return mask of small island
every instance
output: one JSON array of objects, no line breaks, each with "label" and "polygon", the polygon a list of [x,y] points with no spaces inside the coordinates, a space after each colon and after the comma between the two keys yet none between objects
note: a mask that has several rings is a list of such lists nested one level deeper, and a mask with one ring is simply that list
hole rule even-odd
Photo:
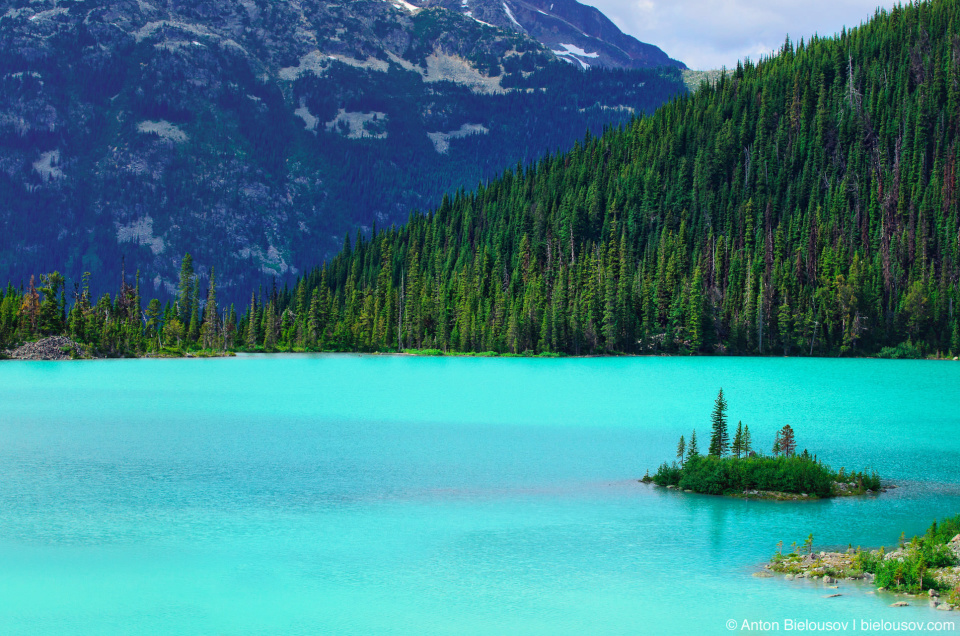
[{"label": "small island", "polygon": [[[770,576],[769,572],[782,573],[787,580],[807,579],[821,581],[832,589],[843,580],[861,580],[874,585],[879,592],[893,592],[905,599],[894,602],[893,607],[910,605],[909,599],[921,600],[937,610],[950,611],[960,609],[960,515],[940,522],[934,521],[925,534],[907,541],[902,533],[898,548],[888,552],[883,548],[868,551],[850,548],[843,552],[814,552],[812,533],[799,547],[795,542],[785,555],[781,541],[772,560],[758,576]],[[830,594],[828,598],[843,595],[840,591]]]},{"label": "small island", "polygon": [[754,451],[750,429],[739,421],[733,440],[729,440],[727,421],[727,404],[721,387],[712,412],[712,431],[708,453],[701,456],[695,429],[688,442],[682,435],[678,443],[676,460],[671,463],[664,462],[652,477],[647,473],[640,482],[701,494],[723,495],[757,499],[790,500],[812,500],[832,497],[876,494],[892,486],[882,486],[878,473],[848,472],[843,468],[836,472],[805,450],[797,454],[794,429],[788,424],[777,432],[770,457]]}]

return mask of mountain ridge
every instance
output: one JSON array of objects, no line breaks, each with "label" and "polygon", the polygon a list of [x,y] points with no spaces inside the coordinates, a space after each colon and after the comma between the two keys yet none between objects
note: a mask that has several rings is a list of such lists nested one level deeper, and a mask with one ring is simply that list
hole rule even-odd
[{"label": "mountain ridge", "polygon": [[120,0],[74,2],[6,0],[0,6],[0,78],[0,277],[25,281],[33,273],[62,268],[73,281],[89,270],[95,287],[111,287],[125,258],[129,272],[140,270],[146,284],[172,291],[182,253],[192,251],[203,274],[219,261],[222,283],[240,289],[255,280],[292,277],[319,255],[335,253],[347,232],[403,222],[412,210],[437,204],[443,193],[472,185],[519,161],[528,162],[601,128],[625,122],[635,112],[648,112],[684,88],[677,69],[602,69],[580,74],[527,34],[485,26],[457,11],[372,0],[339,3],[193,0],[172,3]]}]

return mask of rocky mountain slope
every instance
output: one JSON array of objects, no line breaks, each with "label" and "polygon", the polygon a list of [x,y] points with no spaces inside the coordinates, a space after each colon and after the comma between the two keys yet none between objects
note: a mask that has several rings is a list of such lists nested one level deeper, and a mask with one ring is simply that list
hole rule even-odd
[{"label": "rocky mountain slope", "polygon": [[686,68],[683,63],[672,59],[658,47],[643,43],[623,33],[599,10],[572,0],[411,0],[421,7],[438,6],[457,11],[484,23],[526,34],[543,44],[561,59],[584,68],[598,67],[609,68],[650,68],[664,66]]},{"label": "rocky mountain slope", "polygon": [[[0,0],[0,200],[0,281],[58,269],[76,281],[84,271],[92,271],[94,287],[113,288],[125,259],[127,273],[139,269],[143,282],[161,290],[174,284],[181,256],[190,251],[204,276],[214,264],[226,292],[295,273],[337,249],[350,231],[403,222],[412,210],[434,206],[443,195],[548,152],[568,147],[588,129],[595,131],[651,110],[683,89],[678,65],[630,39],[622,41],[586,6],[578,23],[575,3],[556,3],[554,13],[540,15],[537,2],[501,2],[501,11],[521,26],[496,29],[477,20],[502,25],[489,6],[477,1],[473,12],[376,0],[271,2],[267,0],[151,2],[144,0]],[[549,26],[551,19],[579,25],[582,39]],[[555,48],[567,62],[584,61],[614,70],[580,71],[586,64],[559,62]],[[636,69],[663,63],[666,69]]]}]

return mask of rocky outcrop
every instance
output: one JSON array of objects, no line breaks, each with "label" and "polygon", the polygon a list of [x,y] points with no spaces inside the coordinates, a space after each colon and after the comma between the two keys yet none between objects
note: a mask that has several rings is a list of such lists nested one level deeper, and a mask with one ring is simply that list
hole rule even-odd
[{"label": "rocky outcrop", "polygon": [[685,64],[671,58],[656,46],[642,42],[624,33],[598,9],[572,0],[410,0],[418,6],[439,6],[462,13],[476,20],[508,30],[514,30],[531,36],[552,51],[558,58],[582,68],[649,68],[667,66],[685,69]]},{"label": "rocky outcrop", "polygon": [[8,353],[9,358],[17,360],[50,361],[67,360],[90,357],[87,349],[69,338],[61,336],[43,338],[39,341],[27,343]]},{"label": "rocky outcrop", "polygon": [[[844,552],[830,552],[822,551],[818,553],[777,555],[770,564],[766,565],[763,571],[783,574],[785,579],[793,581],[806,579],[821,582],[830,587],[837,586],[845,580],[862,580],[867,583],[874,583],[876,575],[860,570],[860,561],[856,550],[850,549]],[[960,593],[960,566],[948,566],[928,569],[928,575],[944,588],[955,590],[951,593],[954,597]],[[917,599],[922,596],[928,596],[930,606],[943,611],[952,611],[955,606],[946,600],[940,598],[940,594],[935,590],[928,590],[920,594],[898,593],[904,597]],[[874,557],[881,557],[885,560],[904,560],[914,555],[912,545],[907,544],[886,554],[883,550],[874,550],[869,553]],[[948,545],[951,551],[960,550],[960,536],[953,539]],[[879,592],[888,591],[883,588],[878,588]]]}]

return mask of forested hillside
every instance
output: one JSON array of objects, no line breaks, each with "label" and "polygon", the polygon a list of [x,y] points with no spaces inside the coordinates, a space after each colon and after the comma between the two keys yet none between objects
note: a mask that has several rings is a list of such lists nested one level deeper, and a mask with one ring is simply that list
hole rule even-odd
[{"label": "forested hillside", "polygon": [[[836,38],[784,44],[780,54],[757,64],[745,63],[720,82],[564,154],[506,174],[476,192],[455,197],[430,214],[351,247],[265,312],[301,317],[304,343],[316,333],[329,346],[365,350],[417,346],[466,351],[652,352],[656,351],[849,354],[871,352],[909,340],[930,350],[958,350],[958,180],[960,108],[960,2],[937,0],[892,10]],[[314,312],[315,332],[309,328],[314,293]]]},{"label": "forested hillside", "polygon": [[244,315],[218,323],[232,345],[269,349],[292,347],[371,351],[417,348],[465,351],[596,353],[627,352],[859,355],[899,346],[895,354],[960,352],[958,325],[958,180],[960,109],[960,2],[936,0],[878,13],[871,22],[833,38],[785,44],[776,57],[742,65],[721,80],[602,137],[585,139],[573,151],[504,173],[475,192],[457,194],[429,214],[413,216],[406,225],[347,243],[341,254],[288,290],[256,292]]}]

